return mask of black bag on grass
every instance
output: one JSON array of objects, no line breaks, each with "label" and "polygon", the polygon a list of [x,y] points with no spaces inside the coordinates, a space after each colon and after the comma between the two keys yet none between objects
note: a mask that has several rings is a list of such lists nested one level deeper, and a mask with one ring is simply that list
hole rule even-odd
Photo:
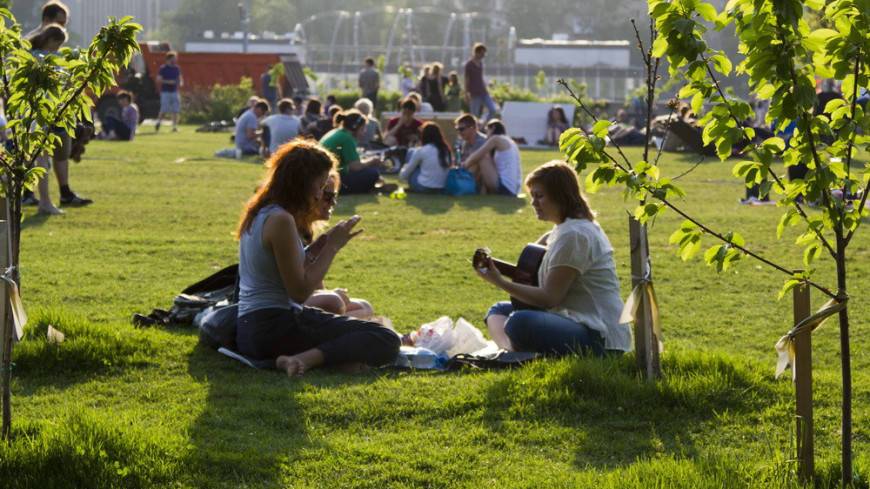
[{"label": "black bag on grass", "polygon": [[169,310],[155,309],[148,315],[134,314],[132,320],[134,326],[172,325],[192,325],[194,318],[200,313],[206,309],[224,301],[230,304],[235,304],[238,300],[238,264],[233,264],[187,287],[173,300],[173,304]]},{"label": "black bag on grass", "polygon": [[466,367],[482,369],[499,369],[516,367],[542,357],[545,355],[534,352],[513,352],[501,350],[493,354],[477,356],[469,354],[458,354],[450,358],[445,366],[445,370],[456,370]]}]

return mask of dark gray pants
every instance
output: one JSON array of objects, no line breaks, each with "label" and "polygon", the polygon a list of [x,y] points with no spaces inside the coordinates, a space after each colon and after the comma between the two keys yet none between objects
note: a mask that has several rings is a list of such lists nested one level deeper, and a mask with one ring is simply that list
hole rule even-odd
[{"label": "dark gray pants", "polygon": [[257,310],[239,317],[236,340],[239,353],[257,359],[271,359],[283,355],[293,355],[316,347],[323,352],[326,365],[337,365],[349,363],[363,363],[370,366],[380,366],[394,361],[401,343],[398,335],[376,323],[327,313],[317,308],[305,307],[300,310],[273,308]]}]

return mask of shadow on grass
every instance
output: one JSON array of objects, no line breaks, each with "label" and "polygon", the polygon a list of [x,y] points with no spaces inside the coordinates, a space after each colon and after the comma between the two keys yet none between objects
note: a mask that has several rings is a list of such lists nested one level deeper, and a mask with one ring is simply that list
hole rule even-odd
[{"label": "shadow on grass", "polygon": [[[79,382],[92,380],[96,376],[120,373],[124,368],[145,366],[154,363],[157,347],[153,340],[130,329],[118,329],[108,325],[100,325],[53,310],[37,310],[32,316],[30,324],[25,330],[24,339],[13,349],[13,360],[16,366],[15,375],[27,378],[25,390],[36,389],[45,386],[68,387]],[[47,334],[49,325],[64,335],[63,341],[59,343],[49,339]]]},{"label": "shadow on grass", "polygon": [[37,227],[41,226],[47,222],[50,218],[55,217],[63,217],[61,216],[51,216],[38,212],[34,212],[24,216],[22,220],[21,228],[22,232],[27,229],[33,227]]},{"label": "shadow on grass", "polygon": [[230,359],[198,343],[188,358],[188,371],[195,381],[208,384],[208,393],[203,410],[189,430],[191,449],[184,465],[195,471],[194,478],[202,478],[194,485],[205,486],[221,480],[228,487],[242,487],[248,485],[260,487],[277,487],[283,485],[282,474],[288,463],[297,458],[300,451],[319,447],[306,430],[306,416],[298,399],[311,391],[336,385],[349,385],[374,382],[377,378],[374,373],[354,376],[338,375],[329,371],[313,371],[298,379],[289,379],[282,372],[252,369]]},{"label": "shadow on grass", "polygon": [[502,430],[508,421],[546,420],[576,430],[577,434],[574,462],[577,468],[629,466],[639,458],[650,458],[663,453],[692,458],[698,455],[693,434],[705,431],[703,424],[714,422],[720,412],[745,413],[760,410],[777,399],[773,384],[759,373],[739,365],[734,360],[716,355],[695,353],[665,356],[663,366],[665,379],[649,384],[638,377],[633,355],[607,359],[569,358],[554,362],[536,362],[519,371],[517,377],[500,379],[489,389],[484,420],[494,430]]}]

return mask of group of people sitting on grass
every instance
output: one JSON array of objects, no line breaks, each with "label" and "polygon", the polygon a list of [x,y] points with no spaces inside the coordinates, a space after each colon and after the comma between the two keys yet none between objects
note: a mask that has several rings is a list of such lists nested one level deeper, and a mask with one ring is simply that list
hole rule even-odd
[{"label": "group of people sitting on grass", "polygon": [[[323,283],[337,254],[362,232],[359,216],[352,216],[321,232],[346,181],[338,155],[311,139],[298,138],[279,147],[268,159],[265,180],[244,208],[237,230],[239,242],[239,304],[236,343],[239,353],[256,360],[274,360],[275,367],[294,377],[319,366],[332,366],[352,372],[393,362],[401,345],[413,342],[372,319],[375,309],[367,301],[350,297],[345,289],[324,290]],[[477,276],[528,305],[528,309],[515,310],[509,301],[495,304],[484,317],[489,333],[497,345],[505,350],[563,354],[574,352],[601,356],[608,352],[623,352],[631,349],[630,329],[619,320],[623,306],[611,246],[579,188],[576,172],[564,162],[554,161],[538,167],[524,179],[537,218],[552,223],[554,228],[536,241],[547,248],[538,272],[539,286],[519,285],[504,277],[490,259],[474,265]],[[354,112],[341,117],[342,141],[355,136],[364,122],[361,114]],[[479,165],[488,150],[507,151],[501,139],[489,139],[468,157]],[[432,155],[418,158],[442,158],[443,145],[433,144],[433,150],[419,150]],[[467,127],[469,134],[477,134],[475,125]]]},{"label": "group of people sitting on grass", "polygon": [[[337,157],[342,192],[346,194],[393,191],[397,186],[383,183],[382,173],[397,173],[410,192],[437,193],[444,191],[449,171],[462,168],[473,176],[480,193],[515,196],[520,192],[521,182],[520,153],[516,143],[508,136],[506,126],[499,119],[491,119],[482,127],[472,114],[462,114],[453,122],[458,137],[451,147],[438,123],[421,120],[417,115],[421,102],[419,94],[413,93],[401,101],[399,114],[388,120],[384,129],[372,115],[374,105],[366,98],[359,98],[352,109],[344,110],[336,103],[331,103],[324,115],[319,99],[311,98],[302,109],[291,99],[280,99],[277,113],[270,115],[271,108],[267,100],[251,96],[248,106],[236,120],[234,147],[218,151],[217,156],[238,158],[247,155],[261,155],[267,157],[277,152],[279,147],[297,138],[317,140]],[[384,158],[385,149],[401,149],[394,158]]]}]

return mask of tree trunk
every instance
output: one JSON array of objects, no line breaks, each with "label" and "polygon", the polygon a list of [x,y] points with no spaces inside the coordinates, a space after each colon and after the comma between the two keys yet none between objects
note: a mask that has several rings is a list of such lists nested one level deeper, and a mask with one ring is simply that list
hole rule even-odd
[{"label": "tree trunk", "polygon": [[[6,184],[6,195],[11,197],[6,200],[6,211],[2,218],[7,218],[7,231],[8,241],[0,243],[0,246],[7,247],[8,253],[2,253],[8,257],[9,266],[13,267],[12,278],[16,283],[20,284],[20,278],[18,270],[21,226],[21,199],[22,189],[12,177],[13,182]],[[0,367],[2,374],[2,428],[0,428],[0,438],[8,440],[11,434],[11,416],[12,412],[11,403],[11,395],[12,365],[11,361],[13,346],[14,325],[11,305],[7,304],[5,311],[5,333],[2,338],[3,358],[3,363]],[[0,268],[5,268],[8,264],[0,262]],[[7,297],[2,297],[0,300],[7,301]],[[5,270],[0,270],[0,273],[5,273]]]},{"label": "tree trunk", "polygon": [[[842,391],[842,423],[841,427],[842,437],[842,469],[841,474],[843,487],[849,487],[852,482],[852,415],[851,411],[852,397],[850,348],[848,307],[839,312],[841,359]],[[838,229],[836,234],[837,242],[837,255],[836,259],[837,271],[838,293],[839,297],[847,297],[846,243],[842,231]]]}]

